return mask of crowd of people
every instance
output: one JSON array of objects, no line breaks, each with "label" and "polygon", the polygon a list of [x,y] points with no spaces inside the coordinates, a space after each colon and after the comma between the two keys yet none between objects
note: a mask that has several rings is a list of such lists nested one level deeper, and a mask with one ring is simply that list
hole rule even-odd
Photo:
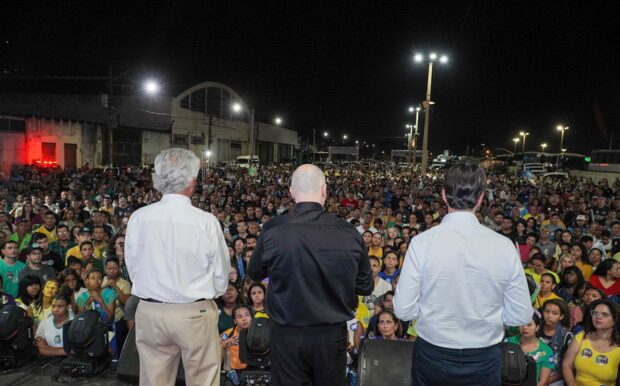
[{"label": "crowd of people", "polygon": [[[536,360],[538,384],[612,384],[617,377],[620,360],[620,332],[617,307],[620,301],[620,182],[571,177],[563,180],[540,181],[489,171],[485,196],[475,215],[480,223],[511,240],[530,279],[533,314],[530,324],[507,330],[507,340],[518,344]],[[62,344],[62,325],[83,309],[96,310],[116,334],[115,353],[120,352],[128,329],[132,326],[136,300],[131,298],[131,282],[124,259],[124,241],[127,222],[134,211],[161,199],[162,194],[153,187],[150,168],[124,168],[67,170],[26,167],[13,169],[0,183],[1,305],[18,304],[34,319],[38,352],[45,356],[65,355]],[[416,340],[415,321],[400,321],[393,312],[392,301],[408,246],[411,239],[441,223],[448,210],[441,197],[442,176],[440,171],[421,177],[409,169],[380,164],[362,168],[355,164],[322,164],[329,193],[324,209],[355,225],[369,254],[375,289],[370,296],[361,296],[349,324],[349,362],[353,369],[363,339]],[[246,365],[239,360],[239,330],[247,328],[254,317],[268,317],[264,305],[270,282],[254,282],[246,272],[264,224],[294,208],[288,186],[294,164],[263,165],[251,176],[247,169],[218,167],[202,170],[191,204],[215,215],[222,228],[232,264],[227,292],[217,300],[224,370],[243,370]]]}]

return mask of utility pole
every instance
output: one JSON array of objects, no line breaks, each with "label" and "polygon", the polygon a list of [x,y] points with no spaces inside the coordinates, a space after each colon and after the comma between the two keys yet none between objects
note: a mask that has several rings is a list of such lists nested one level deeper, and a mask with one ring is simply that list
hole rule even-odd
[{"label": "utility pole", "polygon": [[107,156],[109,165],[113,167],[113,128],[114,124],[113,99],[113,83],[112,68],[113,67],[109,66],[108,81],[108,131],[107,135],[108,145],[108,149]]},{"label": "utility pole", "polygon": [[313,163],[315,163],[316,147],[316,130],[317,129],[313,128],[313,158],[312,156]]}]

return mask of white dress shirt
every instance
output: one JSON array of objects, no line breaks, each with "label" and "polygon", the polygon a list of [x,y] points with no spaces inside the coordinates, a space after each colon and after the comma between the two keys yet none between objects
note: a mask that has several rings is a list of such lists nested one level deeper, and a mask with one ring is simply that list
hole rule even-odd
[{"label": "white dress shirt", "polygon": [[143,207],[132,214],[128,223],[125,242],[125,258],[128,271],[133,284],[132,294],[141,298],[148,298],[171,303],[189,303],[203,298],[213,299],[225,293],[228,284],[230,265],[230,259],[227,246],[219,223],[215,216],[191,205],[190,198],[176,194],[165,194],[160,202]]},{"label": "white dress shirt", "polygon": [[471,212],[459,211],[446,215],[441,224],[428,230],[413,238],[407,252],[393,302],[396,316],[403,320],[417,320],[416,331],[421,338],[436,346],[455,349],[487,347],[499,343],[504,335],[503,325],[516,326],[528,324],[533,313],[525,275],[516,249],[509,239],[481,225]]}]

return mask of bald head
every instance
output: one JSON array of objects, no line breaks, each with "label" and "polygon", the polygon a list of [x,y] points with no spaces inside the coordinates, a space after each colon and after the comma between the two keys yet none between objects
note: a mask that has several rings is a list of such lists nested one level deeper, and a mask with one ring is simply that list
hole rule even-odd
[{"label": "bald head", "polygon": [[326,191],[325,177],[323,172],[317,166],[310,164],[305,164],[298,167],[294,172],[292,176],[291,192],[296,202],[302,202],[306,201],[317,202],[323,205],[325,201]]}]

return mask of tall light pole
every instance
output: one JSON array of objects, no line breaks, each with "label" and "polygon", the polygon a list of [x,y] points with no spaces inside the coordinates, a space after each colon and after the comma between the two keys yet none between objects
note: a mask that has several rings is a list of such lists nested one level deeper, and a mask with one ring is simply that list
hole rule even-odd
[{"label": "tall light pole", "polygon": [[254,143],[254,109],[248,109],[247,106],[243,106],[242,104],[237,102],[232,105],[233,112],[238,113],[244,110],[248,111],[249,110],[251,118],[250,119],[250,134],[249,138],[250,156],[249,164],[251,165],[253,163]]},{"label": "tall light pole", "polygon": [[563,143],[563,139],[565,131],[569,129],[569,127],[567,126],[559,125],[555,128],[559,131],[561,131],[560,148],[560,150],[564,148]]},{"label": "tall light pole", "polygon": [[[409,157],[409,161],[412,162],[412,165],[415,165],[416,157],[416,143],[415,138],[418,134],[418,129],[419,117],[420,107],[418,106],[414,107],[409,107],[409,112],[412,113],[415,111],[416,115],[415,121],[415,125],[409,125],[410,131],[409,136],[408,147],[408,151],[413,147],[413,161],[411,158],[411,151],[409,151]],[[413,129],[415,129],[415,133],[413,133]]]},{"label": "tall light pole", "polygon": [[517,149],[517,143],[519,142],[519,138],[517,137],[516,137],[512,139],[514,143],[514,153],[516,153]]},{"label": "tall light pole", "polygon": [[433,68],[433,63],[439,59],[439,62],[444,64],[448,62],[448,58],[446,55],[438,56],[435,52],[431,52],[426,59],[422,54],[417,54],[414,56],[414,60],[417,64],[427,60],[429,65],[428,70],[428,74],[426,98],[423,104],[424,108],[426,109],[424,126],[423,141],[422,158],[421,173],[425,175],[428,165],[428,147],[429,125],[431,98],[432,72]]},{"label": "tall light pole", "polygon": [[543,152],[544,152],[547,146],[547,143],[543,143],[539,146],[541,146]]},{"label": "tall light pole", "polygon": [[522,152],[525,152],[525,147],[526,137],[531,133],[522,131],[518,134],[523,137],[522,148]]}]

